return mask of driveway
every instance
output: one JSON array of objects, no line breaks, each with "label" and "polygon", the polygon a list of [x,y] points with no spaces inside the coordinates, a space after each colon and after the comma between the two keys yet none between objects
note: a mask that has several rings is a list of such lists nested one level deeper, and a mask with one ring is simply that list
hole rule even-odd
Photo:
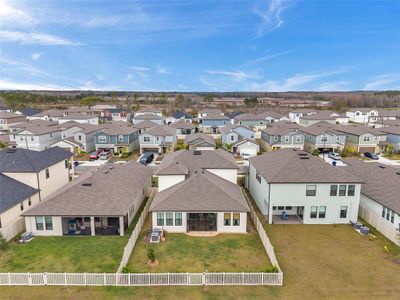
[{"label": "driveway", "polygon": [[[154,167],[156,166],[155,163],[156,158],[160,155],[158,153],[154,152],[154,158],[153,160],[150,164],[146,165],[150,167]],[[138,163],[140,160],[140,156],[137,161]]]},{"label": "driveway", "polygon": [[365,162],[377,162],[382,164],[391,166],[400,167],[400,160],[391,160],[386,158],[382,156],[379,156],[379,160],[365,160]]},{"label": "driveway", "polygon": [[[325,159],[323,154],[321,154],[318,156],[322,159],[324,159],[324,161],[332,165],[332,162],[335,161],[335,160],[332,159],[328,157],[328,154],[325,154]],[[346,164],[340,160],[336,160],[336,163],[337,166],[347,166],[347,164]]]}]

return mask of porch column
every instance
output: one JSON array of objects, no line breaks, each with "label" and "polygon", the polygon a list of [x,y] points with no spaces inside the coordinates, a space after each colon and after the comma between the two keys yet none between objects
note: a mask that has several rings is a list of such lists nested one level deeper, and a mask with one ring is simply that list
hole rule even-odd
[{"label": "porch column", "polygon": [[95,236],[95,226],[94,217],[90,217],[91,234],[91,236]]},{"label": "porch column", "polygon": [[119,226],[120,236],[124,236],[124,218],[125,217],[121,216],[119,218]]},{"label": "porch column", "polygon": [[269,211],[268,216],[268,224],[272,224],[273,218],[273,206],[271,202],[272,202],[270,198],[269,208],[268,206]]}]

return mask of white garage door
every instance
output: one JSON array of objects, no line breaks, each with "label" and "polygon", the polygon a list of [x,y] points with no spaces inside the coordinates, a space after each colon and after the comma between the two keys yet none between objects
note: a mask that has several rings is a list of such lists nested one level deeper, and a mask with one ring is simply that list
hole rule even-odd
[{"label": "white garage door", "polygon": [[255,148],[240,148],[240,154],[242,157],[242,154],[248,154],[252,156],[256,156],[257,154],[257,149]]}]

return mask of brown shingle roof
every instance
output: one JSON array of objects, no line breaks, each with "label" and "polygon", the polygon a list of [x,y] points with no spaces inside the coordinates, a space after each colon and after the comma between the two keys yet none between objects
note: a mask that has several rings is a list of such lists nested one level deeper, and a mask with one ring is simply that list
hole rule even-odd
[{"label": "brown shingle roof", "polygon": [[339,168],[332,166],[321,159],[303,151],[291,149],[284,149],[277,151],[269,152],[260,156],[249,158],[250,163],[265,180],[270,183],[360,183],[361,180]]},{"label": "brown shingle roof", "polygon": [[249,208],[243,195],[240,187],[208,171],[198,171],[192,177],[177,184],[158,193],[151,204],[150,211],[171,211],[194,212],[222,212],[226,211],[235,212],[248,212]]},{"label": "brown shingle roof", "polygon": [[177,133],[177,129],[169,126],[167,125],[156,125],[147,130],[146,133],[155,136],[173,136]]},{"label": "brown shingle roof", "polygon": [[369,133],[375,135],[384,135],[384,133],[378,130],[364,125],[356,124],[348,124],[350,125],[345,125],[341,126],[338,130],[339,130],[346,133],[358,136],[364,134]]},{"label": "brown shingle roof", "polygon": [[399,170],[393,167],[383,165],[379,163],[371,162],[366,162],[355,159],[347,159],[345,161],[348,166],[341,168],[362,179],[364,183],[361,188],[361,192],[368,197],[396,212],[400,215],[400,177]]},{"label": "brown shingle roof", "polygon": [[[39,204],[22,215],[27,216],[33,216],[37,215],[46,216],[122,216],[126,214],[130,208],[135,198],[143,193],[147,182],[151,176],[151,169],[133,161],[124,164],[107,164],[95,170],[83,174],[75,180],[65,186],[46,201]],[[91,183],[91,186],[84,186],[83,184]]]}]

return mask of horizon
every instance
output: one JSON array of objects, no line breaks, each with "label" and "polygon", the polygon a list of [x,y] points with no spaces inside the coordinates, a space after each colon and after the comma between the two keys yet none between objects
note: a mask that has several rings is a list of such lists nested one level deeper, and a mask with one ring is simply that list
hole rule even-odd
[{"label": "horizon", "polygon": [[400,9],[400,2],[391,0],[381,1],[292,1],[282,0],[256,1],[244,0],[232,2],[227,0],[219,1],[122,1],[106,2],[94,0],[54,1],[41,1],[32,6],[27,0],[5,1],[0,2],[1,29],[0,34],[1,47],[0,60],[0,91],[62,91],[183,93],[252,92],[371,92],[400,90],[400,21],[396,14]]}]

